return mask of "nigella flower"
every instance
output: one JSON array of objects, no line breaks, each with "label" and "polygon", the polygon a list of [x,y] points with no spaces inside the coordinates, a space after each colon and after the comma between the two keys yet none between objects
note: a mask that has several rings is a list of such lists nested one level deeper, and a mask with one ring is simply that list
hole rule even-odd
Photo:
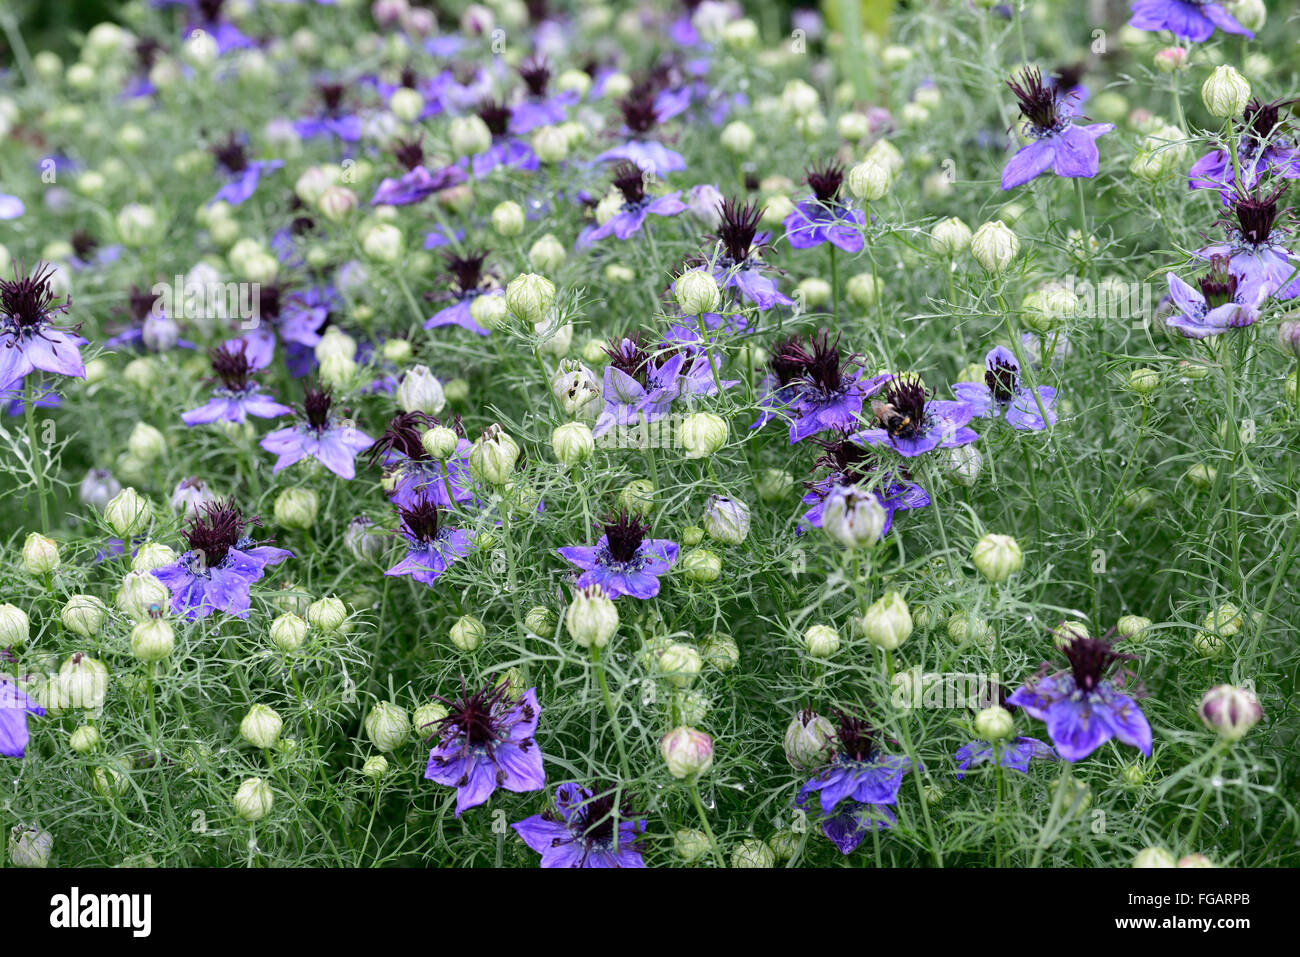
[{"label": "nigella flower", "polygon": [[344,106],[345,85],[333,82],[325,82],[317,84],[317,92],[322,104],[317,115],[296,121],[294,127],[299,136],[305,139],[326,136],[335,136],[346,142],[356,142],[361,138],[362,124],[360,117],[346,112]]},{"label": "nigella flower", "polygon": [[824,818],[822,832],[845,854],[851,853],[869,831],[886,829],[893,826],[895,818],[888,806],[896,804],[903,775],[912,768],[907,757],[884,754],[875,745],[875,733],[865,720],[837,709],[835,713],[839,724],[836,736],[836,752],[830,763],[803,785],[795,802],[803,808],[816,791]]},{"label": "nigella flower", "polygon": [[823,468],[827,471],[823,477],[805,484],[808,489],[801,502],[811,506],[800,519],[795,532],[801,535],[806,528],[821,528],[824,503],[837,488],[853,486],[873,494],[884,509],[886,517],[881,533],[881,538],[890,531],[894,512],[924,507],[930,504],[930,497],[923,488],[911,480],[910,474],[903,468],[883,468],[874,450],[858,445],[844,430],[836,430],[835,438],[829,440],[813,439],[814,443],[824,450],[814,464],[814,469]]},{"label": "nigella flower", "polygon": [[1252,325],[1259,317],[1264,288],[1258,285],[1252,286],[1239,282],[1237,277],[1229,272],[1230,262],[1226,256],[1211,256],[1209,271],[1197,280],[1199,289],[1191,286],[1172,272],[1167,273],[1171,300],[1180,312],[1166,316],[1165,321],[1171,327],[1179,330],[1185,337],[1199,339]]},{"label": "nigella flower", "polygon": [[332,398],[328,389],[323,390],[307,387],[304,396],[304,419],[294,425],[269,433],[260,443],[262,448],[278,456],[272,472],[277,472],[309,456],[315,459],[346,481],[355,478],[354,456],[373,445],[373,439],[349,424],[342,422],[331,413]]},{"label": "nigella flower", "polygon": [[27,715],[44,716],[45,709],[31,700],[17,684],[8,678],[0,676],[0,755],[7,757],[23,758],[29,738],[27,723]]},{"label": "nigella flower", "polygon": [[540,713],[535,687],[518,698],[511,697],[509,680],[486,686],[472,694],[467,691],[463,680],[459,699],[436,697],[449,708],[447,716],[434,724],[440,741],[430,752],[425,778],[457,789],[456,817],[466,810],[483,804],[498,786],[517,793],[541,790],[545,784],[542,755],[534,739]]},{"label": "nigella flower", "polygon": [[267,567],[276,565],[293,555],[290,551],[258,543],[245,535],[245,526],[261,524],[257,518],[246,519],[240,509],[230,500],[204,502],[201,509],[196,507],[188,529],[182,533],[189,547],[175,563],[153,570],[152,574],[168,587],[172,596],[171,607],[173,612],[190,620],[206,618],[216,609],[244,619],[249,617],[251,585],[263,578]]},{"label": "nigella flower", "polygon": [[599,584],[612,599],[626,594],[642,600],[657,596],[660,589],[659,576],[667,573],[677,560],[679,549],[677,544],[665,539],[646,539],[650,526],[634,513],[624,509],[607,517],[603,523],[604,533],[595,546],[568,546],[557,549],[557,553],[583,571],[575,583],[581,588]]},{"label": "nigella flower", "polygon": [[523,171],[533,171],[539,168],[539,160],[528,143],[509,134],[509,128],[513,110],[506,102],[489,99],[483,102],[475,111],[492,134],[492,143],[486,151],[472,157],[462,159],[459,164],[463,167],[468,163],[475,179],[481,179],[500,165]]},{"label": "nigella flower", "polygon": [[[433,417],[421,412],[403,412],[393,417],[385,430],[368,452],[372,465],[383,462],[387,468],[384,478],[384,484],[393,502],[400,507],[412,505],[423,497],[428,497],[439,506],[450,507],[453,501],[463,502],[473,498],[473,484],[469,474],[468,457],[471,445],[460,435],[455,452],[444,463],[433,459],[421,443],[423,433],[439,422]],[[456,420],[456,432],[461,434],[460,423]]]},{"label": "nigella flower", "polygon": [[1134,657],[1114,651],[1109,641],[1071,634],[1062,649],[1071,669],[1046,675],[1046,666],[1007,699],[1009,703],[1022,707],[1033,717],[1046,723],[1049,734],[1062,758],[1073,763],[1086,757],[1111,738],[1137,748],[1145,755],[1151,755],[1152,733],[1148,721],[1133,699],[1123,691],[1124,675],[1114,681],[1105,676],[1115,662]]},{"label": "nigella flower", "polygon": [[408,171],[398,178],[385,178],[380,184],[370,202],[371,206],[384,205],[398,206],[418,203],[431,195],[464,182],[467,176],[459,166],[447,166],[431,172],[423,164],[423,151],[420,138],[409,140],[398,140],[393,149],[394,155]]},{"label": "nigella flower", "polygon": [[764,208],[757,204],[744,203],[736,198],[727,198],[721,204],[717,235],[722,247],[722,252],[713,264],[713,275],[722,288],[736,288],[746,300],[753,303],[762,311],[778,305],[793,305],[793,300],[781,293],[775,282],[767,273],[774,271],[760,258],[770,236],[766,233],[757,233],[757,226]]},{"label": "nigella flower", "polygon": [[683,349],[668,349],[652,354],[642,346],[640,332],[612,342],[605,350],[610,360],[605,369],[602,389],[605,406],[593,429],[593,435],[598,438],[614,426],[629,427],[656,420],[667,414],[672,402],[682,394],[681,372],[689,357]]},{"label": "nigella flower", "polygon": [[400,530],[407,543],[407,554],[400,562],[385,572],[387,576],[409,575],[415,580],[432,587],[439,576],[453,563],[469,554],[473,547],[472,539],[466,531],[441,525],[439,509],[435,502],[424,494],[419,494],[410,504],[397,507],[402,522]]},{"label": "nigella flower", "polygon": [[580,248],[612,235],[621,240],[626,240],[641,229],[648,215],[652,214],[665,217],[678,215],[688,208],[680,198],[680,190],[655,198],[646,195],[643,170],[628,161],[616,167],[613,184],[622,198],[621,206],[604,223],[585,230],[577,242]]},{"label": "nigella flower", "polygon": [[623,144],[604,151],[594,158],[593,163],[627,161],[650,174],[659,177],[686,169],[686,162],[682,155],[648,137],[658,124],[669,118],[663,114],[664,104],[658,100],[658,91],[653,84],[641,83],[636,86],[617,104],[624,119],[625,134],[629,137]]},{"label": "nigella flower", "polygon": [[250,376],[257,368],[247,355],[248,343],[242,340],[236,340],[213,349],[209,353],[218,384],[213,390],[212,397],[205,405],[185,413],[181,417],[186,425],[191,427],[223,420],[242,424],[249,415],[264,418],[271,418],[290,413],[292,409],[273,400],[270,395],[261,393],[257,383],[250,381]]},{"label": "nigella flower", "polygon": [[1003,190],[1009,190],[1028,182],[1049,169],[1059,176],[1070,178],[1092,178],[1099,171],[1099,155],[1095,139],[1115,129],[1111,123],[1080,125],[1075,124],[1074,104],[1056,88],[1045,82],[1038,68],[1025,68],[1018,81],[1007,82],[1019,102],[1020,113],[1027,119],[1022,132],[1033,140],[1018,150],[1003,170],[1001,184]]},{"label": "nigella flower", "polygon": [[128,297],[127,312],[131,321],[130,325],[104,342],[105,350],[127,347],[154,352],[164,352],[177,346],[189,349],[195,348],[195,344],[179,337],[179,327],[176,321],[168,315],[158,302],[161,296],[151,290],[146,291],[132,284]]},{"label": "nigella flower", "polygon": [[1262,287],[1262,296],[1286,300],[1300,296],[1300,275],[1295,275],[1300,259],[1281,244],[1285,230],[1278,222],[1279,216],[1288,211],[1279,211],[1277,202],[1286,189],[1285,185],[1269,195],[1261,197],[1257,187],[1253,195],[1233,195],[1230,205],[1234,218],[1221,220],[1229,236],[1224,243],[1214,244],[1198,251],[1197,255],[1203,259],[1226,255],[1230,261],[1230,271],[1244,287]]},{"label": "nigella flower", "polygon": [[786,239],[792,248],[799,249],[812,248],[828,242],[846,252],[853,253],[861,251],[864,245],[862,230],[866,224],[863,214],[852,208],[839,197],[845,173],[843,164],[834,161],[812,167],[807,173],[806,181],[813,191],[813,195],[797,204],[783,222],[786,232]]},{"label": "nigella flower", "polygon": [[[998,743],[996,750],[999,765],[1004,768],[1026,773],[1030,761],[1035,758],[1055,760],[1060,758],[1051,746],[1038,739],[1030,737],[1019,737]],[[994,760],[995,746],[988,741],[976,740],[958,749],[955,754],[958,769],[957,780],[964,780],[964,772],[973,767]]]},{"label": "nigella flower", "polygon": [[73,331],[54,325],[56,317],[67,312],[70,306],[70,297],[58,304],[51,284],[56,268],[51,264],[39,262],[29,274],[15,267],[13,280],[0,280],[0,383],[9,383],[25,377],[36,369],[60,375],[85,378],[85,369],[78,347],[86,342]]},{"label": "nigella flower", "polygon": [[792,371],[789,380],[789,401],[784,408],[794,417],[789,430],[789,442],[793,444],[826,429],[846,430],[857,426],[864,399],[890,377],[886,374],[863,381],[861,370],[853,368],[858,362],[854,355],[842,361],[838,348],[839,336],[832,343],[825,329],[810,337],[807,348],[796,338],[781,344],[781,353],[772,364]]},{"label": "nigella flower", "polygon": [[975,415],[975,407],[964,401],[939,400],[932,398],[918,378],[910,375],[889,377],[880,398],[871,404],[875,425],[859,432],[855,437],[857,441],[870,445],[888,444],[894,451],[905,457],[914,457],[939,448],[953,448],[967,444],[977,439],[978,435],[966,425]]},{"label": "nigella flower", "polygon": [[455,325],[480,335],[489,335],[490,331],[479,326],[471,317],[471,308],[474,300],[483,295],[502,295],[503,291],[491,276],[484,271],[483,266],[489,251],[483,250],[461,252],[449,252],[444,254],[450,281],[448,291],[441,294],[426,294],[426,298],[451,298],[452,304],[441,309],[425,322],[424,329],[431,329],[448,325]]},{"label": "nigella flower", "polygon": [[1218,3],[1211,0],[1136,0],[1132,6],[1132,16],[1127,25],[1140,30],[1155,32],[1166,30],[1178,37],[1199,43],[1209,39],[1216,27],[1227,33],[1253,38],[1254,34],[1243,26]]},{"label": "nigella flower", "polygon": [[[1293,139],[1285,135],[1279,121],[1281,107],[1288,105],[1290,101],[1263,103],[1256,97],[1243,110],[1244,123],[1238,126],[1238,161],[1242,191],[1249,191],[1267,174],[1289,179],[1300,178],[1300,153]],[[1194,190],[1204,188],[1219,189],[1224,205],[1230,205],[1237,190],[1234,185],[1235,172],[1231,156],[1227,151],[1216,149],[1200,158],[1189,170],[1189,188]]]},{"label": "nigella flower", "polygon": [[1056,422],[1054,407],[1057,399],[1057,389],[1047,386],[1040,386],[1032,390],[1022,384],[1020,365],[1012,352],[998,345],[986,355],[984,382],[958,383],[952,387],[958,399],[970,405],[977,417],[1004,418],[1007,423],[1020,430],[1041,430]]},{"label": "nigella flower", "polygon": [[617,803],[615,789],[595,792],[576,783],[565,783],[557,787],[554,803],[555,811],[548,810],[511,825],[529,847],[541,855],[540,867],[547,868],[639,868],[644,866],[636,841],[645,829],[645,821]]},{"label": "nigella flower", "polygon": [[566,108],[576,103],[579,97],[575,90],[548,97],[548,87],[551,76],[551,71],[544,57],[531,56],[518,65],[517,70],[528,94],[525,99],[514,105],[508,129],[512,134],[523,136],[539,126],[561,124],[567,118]]},{"label": "nigella flower", "polygon": [[225,0],[152,0],[153,5],[158,7],[171,6],[181,6],[189,9],[190,17],[184,32],[183,37],[190,37],[197,31],[201,31],[211,36],[215,42],[219,53],[224,54],[232,50],[249,48],[256,46],[255,42],[243,33],[232,23],[223,18]]},{"label": "nigella flower", "polygon": [[232,133],[225,142],[214,145],[211,149],[221,173],[228,180],[209,201],[208,206],[222,200],[233,206],[238,206],[251,197],[255,191],[262,175],[270,171],[282,168],[284,164],[282,160],[248,160],[244,143]]}]

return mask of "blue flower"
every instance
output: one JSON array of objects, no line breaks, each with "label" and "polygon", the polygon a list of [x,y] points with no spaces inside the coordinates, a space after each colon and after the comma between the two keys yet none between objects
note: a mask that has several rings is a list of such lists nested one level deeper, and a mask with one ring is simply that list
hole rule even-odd
[{"label": "blue flower", "polygon": [[407,543],[407,555],[384,573],[388,576],[408,576],[431,587],[448,567],[471,552],[474,546],[470,535],[462,530],[443,526],[440,521],[438,506],[428,496],[421,494],[409,503],[398,507],[402,523],[401,532]]},{"label": "blue flower", "polygon": [[182,421],[190,427],[222,420],[241,424],[250,415],[262,418],[271,418],[291,413],[290,408],[277,402],[268,394],[261,393],[259,385],[251,380],[249,375],[266,363],[255,361],[248,353],[248,341],[234,340],[210,351],[213,368],[219,384],[213,391],[212,397],[205,405],[182,414]]},{"label": "blue flower", "polygon": [[774,378],[767,383],[769,391],[759,404],[766,410],[754,427],[760,426],[774,415],[784,413],[790,417],[789,440],[792,445],[824,430],[847,431],[858,427],[864,399],[891,377],[887,375],[864,379],[860,370],[854,369],[856,356],[842,360],[838,349],[839,337],[831,343],[827,330],[809,336],[806,348],[797,336],[777,344],[771,366]]},{"label": "blue flower", "polygon": [[938,448],[954,448],[975,441],[979,436],[966,425],[975,415],[975,408],[966,401],[934,400],[918,379],[910,375],[888,376],[879,400],[871,402],[875,424],[857,433],[854,440],[867,445],[887,445],[901,456],[916,457]]},{"label": "blue flower", "polygon": [[1132,6],[1132,15],[1128,25],[1136,29],[1153,32],[1166,30],[1181,38],[1200,43],[1210,38],[1216,27],[1227,33],[1253,38],[1254,34],[1243,26],[1218,3],[1211,0],[1136,0]]},{"label": "blue flower", "polygon": [[487,250],[470,251],[464,253],[452,252],[444,254],[448,269],[450,289],[445,295],[453,302],[437,312],[425,322],[424,329],[431,329],[449,325],[455,325],[482,336],[490,335],[490,331],[481,327],[472,319],[471,308],[474,300],[483,295],[502,295],[503,292],[483,270],[483,264],[488,254]]},{"label": "blue flower", "polygon": [[678,215],[689,207],[680,199],[680,190],[654,199],[645,194],[644,171],[630,163],[623,163],[616,167],[613,183],[624,199],[622,207],[606,222],[584,230],[577,240],[578,248],[584,248],[595,242],[612,235],[621,240],[627,240],[642,228],[648,216],[652,214],[665,217]]},{"label": "blue flower", "polygon": [[645,829],[646,822],[618,806],[614,789],[596,793],[575,783],[565,783],[556,787],[555,812],[547,811],[511,825],[530,848],[541,855],[540,867],[547,868],[642,868],[644,864],[636,842]]},{"label": "blue flower", "polygon": [[14,682],[7,678],[0,676],[0,755],[7,757],[23,758],[29,738],[27,723],[27,715],[44,716],[45,709],[31,700]]},{"label": "blue flower", "polygon": [[814,464],[814,468],[825,468],[826,475],[807,484],[808,491],[801,500],[812,507],[800,518],[796,528],[797,535],[809,528],[821,528],[824,503],[837,488],[855,486],[874,495],[885,511],[886,519],[881,534],[882,538],[891,529],[894,512],[924,507],[930,504],[928,492],[910,480],[905,469],[883,469],[875,452],[852,441],[847,433],[841,429],[832,440],[813,439],[825,451]]},{"label": "blue flower", "polygon": [[1193,287],[1172,272],[1167,273],[1171,299],[1179,312],[1166,316],[1165,323],[1189,338],[1200,339],[1252,325],[1260,316],[1260,304],[1264,297],[1265,286],[1242,283],[1230,271],[1230,259],[1221,255],[1210,258],[1210,272],[1198,279],[1198,288]]},{"label": "blue flower", "polygon": [[[1000,742],[996,748],[998,763],[1001,767],[1026,773],[1030,760],[1037,758],[1055,760],[1060,758],[1051,746],[1037,739],[1029,737],[1018,737],[1012,740]],[[958,749],[955,754],[958,769],[957,780],[963,780],[965,770],[993,760],[995,749],[994,744],[978,739]]]},{"label": "blue flower", "polygon": [[717,236],[722,246],[722,251],[713,264],[713,274],[721,288],[736,288],[744,298],[762,310],[770,309],[777,305],[794,305],[793,299],[781,293],[775,281],[768,273],[775,270],[760,258],[768,243],[769,234],[757,232],[757,225],[764,208],[756,204],[743,203],[735,198],[727,198],[721,205]]},{"label": "blue flower", "polygon": [[642,600],[656,596],[660,589],[659,577],[668,572],[678,559],[679,546],[670,540],[645,538],[650,528],[637,515],[621,509],[603,522],[604,533],[594,546],[567,546],[556,549],[559,554],[584,572],[577,579],[578,588],[600,585],[611,599],[625,594]]},{"label": "blue flower", "polygon": [[807,174],[806,181],[813,190],[813,195],[797,204],[783,222],[786,232],[786,239],[792,248],[803,249],[829,243],[848,253],[857,253],[865,247],[862,231],[866,223],[863,215],[842,201],[839,196],[844,174],[844,165],[834,162],[813,167]]},{"label": "blue flower", "polygon": [[1262,296],[1272,296],[1280,300],[1288,300],[1300,296],[1300,275],[1296,274],[1300,259],[1282,244],[1284,229],[1278,222],[1279,217],[1278,200],[1286,190],[1285,184],[1270,195],[1260,195],[1257,187],[1254,195],[1233,195],[1230,205],[1233,218],[1221,221],[1228,233],[1226,242],[1209,245],[1196,253],[1199,258],[1209,260],[1216,256],[1228,256],[1229,270],[1238,280],[1240,286],[1248,287],[1252,293],[1258,286]]},{"label": "blue flower", "polygon": [[[1266,174],[1289,179],[1300,179],[1300,152],[1293,139],[1284,134],[1279,124],[1281,101],[1263,103],[1256,97],[1242,110],[1245,121],[1237,130],[1237,151],[1241,190],[1251,190]],[[1193,164],[1189,172],[1189,189],[1219,189],[1223,205],[1230,205],[1237,190],[1234,181],[1236,173],[1231,156],[1224,150],[1216,149],[1208,153]]]},{"label": "blue flower", "polygon": [[210,200],[208,206],[222,200],[233,206],[239,206],[253,195],[262,175],[267,172],[282,168],[284,164],[282,160],[249,160],[246,155],[244,143],[232,133],[226,142],[212,146],[212,152],[222,173],[226,176],[227,181]]},{"label": "blue flower", "polygon": [[398,141],[393,152],[408,172],[397,178],[385,178],[380,184],[370,202],[371,206],[386,205],[399,206],[417,203],[438,192],[463,183],[467,179],[464,170],[457,166],[445,166],[431,172],[423,164],[423,152],[419,139]]},{"label": "blue flower", "polygon": [[1040,71],[1035,68],[1026,68],[1018,81],[1007,81],[1019,103],[1021,113],[1027,120],[1023,132],[1033,140],[1018,150],[1003,170],[1001,184],[1003,190],[1009,190],[1028,182],[1049,169],[1059,176],[1070,178],[1092,178],[1099,171],[1099,155],[1095,141],[1098,137],[1114,130],[1114,125],[1107,123],[1077,125],[1074,121],[1074,108],[1055,87],[1044,82]]},{"label": "blue flower", "polygon": [[71,299],[58,304],[51,283],[56,267],[46,263],[38,263],[31,272],[17,275],[12,280],[0,280],[0,383],[7,385],[37,370],[70,377],[85,378],[85,369],[78,348],[87,341],[71,330],[54,325],[56,317],[67,312]]},{"label": "blue flower", "polygon": [[373,439],[349,424],[342,423],[330,413],[332,401],[329,391],[309,388],[305,390],[304,407],[304,419],[292,426],[269,433],[260,443],[262,448],[278,456],[272,472],[277,472],[309,456],[315,459],[346,481],[355,478],[354,460],[357,454],[373,446]]},{"label": "blue flower", "polygon": [[360,117],[346,112],[344,108],[344,96],[346,89],[342,83],[322,82],[317,85],[317,92],[322,103],[316,115],[304,118],[293,123],[295,130],[302,139],[333,136],[345,142],[357,142],[361,139],[362,125]]},{"label": "blue flower", "polygon": [[1019,362],[1008,349],[998,345],[986,355],[984,382],[958,383],[952,387],[957,398],[971,406],[976,417],[1002,418],[1016,429],[1027,430],[1041,430],[1056,422],[1054,407],[1058,394],[1053,387],[1039,386],[1033,391],[1022,384]]}]

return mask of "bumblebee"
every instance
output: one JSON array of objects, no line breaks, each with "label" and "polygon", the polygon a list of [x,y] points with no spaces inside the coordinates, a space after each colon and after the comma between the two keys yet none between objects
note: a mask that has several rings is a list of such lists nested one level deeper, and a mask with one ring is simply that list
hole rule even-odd
[{"label": "bumblebee", "polygon": [[892,403],[876,400],[871,403],[872,411],[881,427],[885,429],[892,437],[905,436],[913,430],[915,425],[912,416],[900,412]]}]

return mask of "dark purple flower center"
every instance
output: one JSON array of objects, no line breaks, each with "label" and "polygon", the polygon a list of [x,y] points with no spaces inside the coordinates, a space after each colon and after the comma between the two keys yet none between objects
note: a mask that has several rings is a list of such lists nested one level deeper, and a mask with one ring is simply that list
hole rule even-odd
[{"label": "dark purple flower center", "polygon": [[814,462],[814,468],[826,468],[832,475],[848,477],[855,480],[866,478],[877,469],[878,461],[873,451],[850,440],[848,434],[842,430],[836,430],[834,438],[827,440],[813,438],[813,442],[824,450],[822,455]]},{"label": "dark purple flower center", "polygon": [[509,691],[509,681],[505,680],[496,685],[489,684],[472,694],[467,693],[463,678],[461,696],[455,700],[435,695],[435,699],[447,706],[448,715],[435,723],[436,729],[444,736],[450,734],[463,737],[468,748],[491,747],[504,739],[508,730],[500,719]]},{"label": "dark purple flower center", "polygon": [[329,414],[332,403],[332,397],[328,388],[322,389],[307,387],[305,391],[304,402],[304,411],[310,428],[319,433],[327,427],[329,420]]},{"label": "dark purple flower center", "polygon": [[1253,196],[1234,196],[1232,200],[1233,210],[1243,239],[1251,245],[1261,245],[1268,242],[1279,214],[1277,201],[1285,190],[1284,186],[1268,196],[1261,196],[1257,193]]},{"label": "dark purple flower center", "polygon": [[914,438],[924,431],[926,419],[926,405],[932,394],[927,393],[920,381],[911,376],[901,376],[890,380],[883,391],[882,400],[872,402],[872,409],[880,426],[893,438]]},{"label": "dark purple flower center", "polygon": [[326,115],[334,117],[341,114],[344,95],[346,91],[345,85],[338,83],[329,82],[318,84],[317,91],[321,99]]},{"label": "dark purple flower center", "polygon": [[806,176],[806,182],[812,190],[817,201],[824,206],[831,206],[837,203],[845,172],[844,164],[832,160],[815,166],[808,170]]},{"label": "dark purple flower center", "polygon": [[147,74],[155,64],[158,54],[163,50],[162,45],[155,37],[143,36],[137,39],[134,46],[134,51],[140,70]]},{"label": "dark purple flower center", "polygon": [[1229,270],[1230,260],[1225,256],[1213,256],[1210,260],[1210,269],[1206,274],[1198,279],[1198,285],[1209,309],[1234,302],[1238,280]]},{"label": "dark purple flower center", "polygon": [[196,5],[205,22],[209,23],[213,23],[219,20],[224,6],[224,0],[197,0]]},{"label": "dark purple flower center", "polygon": [[512,111],[504,101],[497,101],[489,99],[480,104],[477,109],[477,114],[488,128],[494,138],[506,135]]},{"label": "dark purple flower center", "polygon": [[247,169],[248,162],[244,146],[232,132],[225,142],[213,145],[210,149],[217,162],[229,173],[239,173]]},{"label": "dark purple flower center", "polygon": [[424,495],[420,495],[416,500],[407,506],[398,508],[403,528],[410,539],[423,545],[433,545],[439,538],[439,510],[435,502]]},{"label": "dark purple flower center", "polygon": [[638,552],[650,528],[638,515],[626,509],[622,509],[606,518],[602,523],[609,553],[613,560],[622,564],[629,563],[638,557]]},{"label": "dark purple flower center", "polygon": [[1019,375],[1015,366],[1004,359],[999,358],[993,361],[992,365],[985,371],[985,384],[997,402],[1007,402],[1015,396],[1019,387]]},{"label": "dark purple flower center", "polygon": [[658,88],[648,83],[641,83],[632,89],[626,97],[619,101],[618,107],[623,116],[625,126],[634,134],[643,135],[654,129],[658,122],[658,113],[655,102]]},{"label": "dark purple flower center", "polygon": [[796,335],[787,339],[778,341],[773,348],[773,352],[769,365],[776,377],[780,386],[784,387],[797,379],[803,373],[804,363],[790,350],[799,348],[799,339]]},{"label": "dark purple flower center", "polygon": [[448,253],[444,255],[448,271],[460,293],[465,294],[478,290],[483,283],[483,266],[488,253],[487,249],[468,251],[464,254]]},{"label": "dark purple flower center", "polygon": [[873,758],[875,747],[875,731],[866,720],[837,708],[832,710],[838,722],[837,737],[840,751],[844,756],[856,761],[868,761]]},{"label": "dark purple flower center", "polygon": [[842,364],[838,347],[840,336],[831,343],[828,331],[823,330],[809,336],[809,344],[806,348],[797,338],[785,344],[783,356],[786,362],[797,363],[799,368],[798,375],[811,386],[828,395],[838,394],[844,387],[844,371],[851,364],[853,356]]},{"label": "dark purple flower center", "polygon": [[407,140],[398,140],[392,148],[394,156],[408,171],[412,170],[423,162],[422,135],[413,139]]},{"label": "dark purple flower center", "polygon": [[0,280],[0,313],[14,325],[19,333],[39,331],[50,319],[53,313],[66,312],[71,304],[70,296],[61,304],[54,304],[55,294],[51,286],[51,280],[56,268],[50,263],[38,262],[31,273],[20,274],[16,267],[13,280]]},{"label": "dark purple flower center", "polygon": [[385,430],[372,446],[366,451],[372,466],[390,452],[397,452],[409,459],[421,460],[429,457],[423,446],[421,439],[424,431],[437,423],[436,419],[424,412],[403,412],[393,417]]},{"label": "dark purple flower center", "polygon": [[98,247],[99,243],[90,233],[83,229],[78,229],[73,232],[70,238],[70,243],[76,256],[81,259],[85,258]]},{"label": "dark purple flower center", "polygon": [[245,518],[241,510],[230,500],[219,500],[203,504],[201,514],[197,511],[188,528],[182,534],[188,544],[189,550],[201,556],[204,565],[208,568],[220,567],[231,549],[242,540],[245,527],[250,524],[261,524],[257,517]]},{"label": "dark purple flower center", "polygon": [[643,386],[647,385],[647,373],[650,360],[648,355],[641,345],[641,337],[639,332],[635,332],[619,340],[610,340],[610,346],[604,349],[610,360],[610,365],[638,381]]},{"label": "dark purple flower center", "polygon": [[235,393],[243,392],[247,387],[252,368],[246,353],[246,343],[242,340],[232,343],[226,343],[209,351],[214,372],[224,388]]},{"label": "dark purple flower center", "polygon": [[1134,656],[1114,651],[1110,642],[1104,638],[1097,639],[1075,635],[1064,646],[1063,651],[1070,664],[1076,687],[1087,694],[1093,692],[1103,680],[1113,664],[1120,660],[1132,660]]},{"label": "dark purple flower center", "polygon": [[1022,71],[1018,79],[1008,80],[1007,84],[1017,99],[1021,113],[1038,132],[1043,133],[1057,129],[1062,121],[1059,110],[1060,98],[1056,87],[1044,82],[1040,69],[1030,67]]},{"label": "dark purple flower center", "polygon": [[641,169],[629,162],[623,162],[618,165],[614,171],[613,184],[623,195],[626,203],[631,206],[638,206],[645,200],[644,185],[644,175]]},{"label": "dark purple flower center", "polygon": [[726,198],[721,207],[721,215],[717,233],[727,252],[728,257],[733,264],[740,264],[747,259],[751,250],[763,210],[762,205],[747,203],[733,197]]},{"label": "dark purple flower center", "polygon": [[136,322],[143,322],[152,312],[159,296],[149,290],[142,290],[138,286],[132,285],[128,298],[130,314]]},{"label": "dark purple flower center", "polygon": [[534,56],[523,61],[517,68],[519,74],[531,96],[535,98],[541,98],[545,96],[551,75],[549,67],[544,57]]}]

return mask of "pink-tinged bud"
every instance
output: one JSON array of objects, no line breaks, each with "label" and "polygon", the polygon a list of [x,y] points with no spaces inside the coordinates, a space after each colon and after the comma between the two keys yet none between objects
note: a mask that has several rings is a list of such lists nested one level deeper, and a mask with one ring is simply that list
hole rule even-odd
[{"label": "pink-tinged bud", "polygon": [[1211,689],[1203,695],[1199,709],[1200,717],[1207,728],[1219,734],[1224,740],[1235,741],[1244,736],[1264,715],[1254,693],[1247,689],[1226,684]]},{"label": "pink-tinged bud", "polygon": [[680,726],[669,732],[660,740],[660,751],[671,775],[675,778],[681,779],[698,776],[705,773],[711,768],[713,759],[713,741],[708,735],[688,726]]},{"label": "pink-tinged bud", "polygon": [[1188,51],[1182,46],[1172,46],[1159,50],[1154,57],[1154,61],[1157,68],[1163,72],[1170,73],[1183,69],[1186,65],[1188,57]]}]

